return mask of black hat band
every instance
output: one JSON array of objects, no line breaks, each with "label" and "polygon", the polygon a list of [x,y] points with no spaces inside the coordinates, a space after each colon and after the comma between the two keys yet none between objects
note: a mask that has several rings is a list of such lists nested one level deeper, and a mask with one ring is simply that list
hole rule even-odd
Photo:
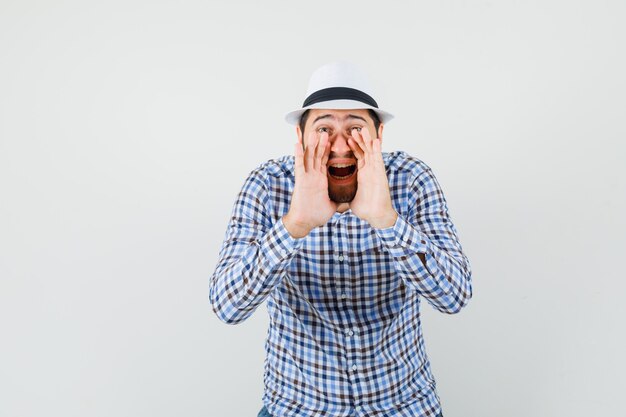
[{"label": "black hat band", "polygon": [[319,90],[308,96],[305,100],[302,107],[306,107],[316,103],[334,100],[346,99],[358,101],[378,109],[377,102],[369,95],[359,90],[345,87],[332,87]]}]

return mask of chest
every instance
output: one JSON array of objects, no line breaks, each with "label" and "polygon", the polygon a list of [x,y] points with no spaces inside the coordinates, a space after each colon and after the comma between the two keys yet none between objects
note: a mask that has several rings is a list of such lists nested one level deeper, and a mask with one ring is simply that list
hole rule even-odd
[{"label": "chest", "polygon": [[371,227],[353,215],[335,215],[325,226],[317,228],[305,238],[301,247],[288,268],[288,283],[292,286],[291,290],[296,291],[313,305],[319,305],[320,309],[337,304],[359,308],[366,308],[387,303],[402,289],[403,282],[396,273],[392,258]]}]

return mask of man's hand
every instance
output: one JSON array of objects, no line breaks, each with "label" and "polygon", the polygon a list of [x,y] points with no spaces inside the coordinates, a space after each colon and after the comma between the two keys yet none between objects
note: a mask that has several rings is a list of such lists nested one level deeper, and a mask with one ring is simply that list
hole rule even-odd
[{"label": "man's hand", "polygon": [[360,133],[356,128],[352,130],[348,143],[358,161],[357,165],[358,169],[357,173],[358,187],[356,195],[350,204],[351,211],[361,219],[367,221],[373,228],[385,228],[393,226],[397,218],[397,214],[392,205],[388,183],[381,148],[381,138],[372,139],[367,128],[363,128]]},{"label": "man's hand", "polygon": [[290,235],[295,238],[305,237],[313,228],[324,225],[337,210],[337,204],[330,200],[328,192],[327,163],[330,150],[328,135],[324,132],[319,138],[316,132],[312,131],[308,137],[306,150],[304,152],[300,138],[295,146],[295,184],[288,213],[283,218],[283,222]]}]

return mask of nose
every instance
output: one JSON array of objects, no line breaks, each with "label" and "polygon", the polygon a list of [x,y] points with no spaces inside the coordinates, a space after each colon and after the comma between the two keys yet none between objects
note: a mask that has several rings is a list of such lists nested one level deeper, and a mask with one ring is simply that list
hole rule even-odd
[{"label": "nose", "polygon": [[331,149],[330,147],[331,152],[340,155],[342,155],[353,152],[348,144],[348,138],[347,134],[343,133],[338,133],[335,137],[331,139]]}]

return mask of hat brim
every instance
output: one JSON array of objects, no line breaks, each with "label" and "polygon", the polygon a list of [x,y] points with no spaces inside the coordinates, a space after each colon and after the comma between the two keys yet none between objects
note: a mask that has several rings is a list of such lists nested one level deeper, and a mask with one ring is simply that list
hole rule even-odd
[{"label": "hat brim", "polygon": [[332,100],[323,102],[315,103],[309,106],[296,110],[290,112],[285,115],[285,120],[292,125],[297,125],[300,121],[302,114],[309,109],[337,109],[341,110],[354,109],[370,109],[377,113],[382,123],[386,123],[395,117],[391,114],[378,108],[369,105],[359,101],[343,99],[341,100]]}]

